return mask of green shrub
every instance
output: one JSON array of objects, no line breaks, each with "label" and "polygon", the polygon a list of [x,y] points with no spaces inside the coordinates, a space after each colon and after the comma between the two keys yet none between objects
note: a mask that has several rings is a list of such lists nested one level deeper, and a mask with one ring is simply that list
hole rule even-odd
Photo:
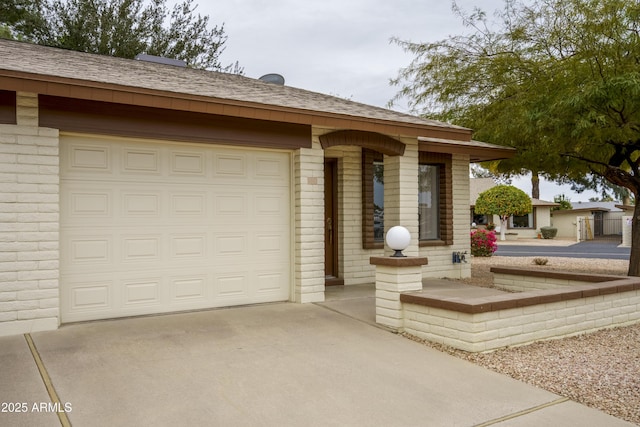
[{"label": "green shrub", "polygon": [[541,233],[543,238],[546,239],[553,239],[557,234],[558,229],[554,227],[550,227],[546,226],[548,227],[541,227]]}]

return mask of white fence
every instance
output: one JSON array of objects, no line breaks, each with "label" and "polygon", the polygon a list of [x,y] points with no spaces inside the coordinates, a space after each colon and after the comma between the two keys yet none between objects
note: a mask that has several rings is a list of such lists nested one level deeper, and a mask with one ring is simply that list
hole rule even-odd
[{"label": "white fence", "polygon": [[577,237],[579,241],[597,240],[608,241],[617,241],[618,243],[622,243],[623,229],[623,225],[626,224],[625,218],[608,219],[596,216],[594,217],[578,217]]}]

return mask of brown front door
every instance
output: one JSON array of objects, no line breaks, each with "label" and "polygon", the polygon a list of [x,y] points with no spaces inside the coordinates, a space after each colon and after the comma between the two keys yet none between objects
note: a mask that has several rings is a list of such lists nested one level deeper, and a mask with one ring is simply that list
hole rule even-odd
[{"label": "brown front door", "polygon": [[339,278],[338,259],[338,231],[337,214],[338,210],[337,199],[337,159],[325,159],[324,179],[325,187],[325,281],[325,285],[342,285],[344,281]]}]

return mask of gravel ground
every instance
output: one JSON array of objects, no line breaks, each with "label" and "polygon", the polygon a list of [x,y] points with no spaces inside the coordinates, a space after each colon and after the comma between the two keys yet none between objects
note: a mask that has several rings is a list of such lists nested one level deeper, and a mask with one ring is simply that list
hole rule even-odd
[{"label": "gravel ground", "polygon": [[[437,344],[425,342],[415,337],[408,337],[455,356],[598,409],[625,420],[640,425],[640,323],[632,326],[609,329],[567,338],[533,343],[529,345],[502,349],[489,353],[470,353]],[[546,266],[534,266],[541,269],[567,270],[596,273],[626,275],[628,261],[587,259],[551,258]],[[492,275],[489,271],[490,266],[533,266],[533,258],[491,257],[489,258],[472,258],[472,278],[463,281],[481,286],[492,286]]]}]

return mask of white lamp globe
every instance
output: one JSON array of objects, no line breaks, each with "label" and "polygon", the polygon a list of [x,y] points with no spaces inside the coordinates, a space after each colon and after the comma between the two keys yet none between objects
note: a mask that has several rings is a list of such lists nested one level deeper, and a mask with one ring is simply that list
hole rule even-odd
[{"label": "white lamp globe", "polygon": [[385,239],[388,246],[395,251],[393,257],[404,257],[402,251],[407,248],[410,244],[411,240],[411,236],[409,230],[402,226],[394,226],[389,229],[386,235]]}]

